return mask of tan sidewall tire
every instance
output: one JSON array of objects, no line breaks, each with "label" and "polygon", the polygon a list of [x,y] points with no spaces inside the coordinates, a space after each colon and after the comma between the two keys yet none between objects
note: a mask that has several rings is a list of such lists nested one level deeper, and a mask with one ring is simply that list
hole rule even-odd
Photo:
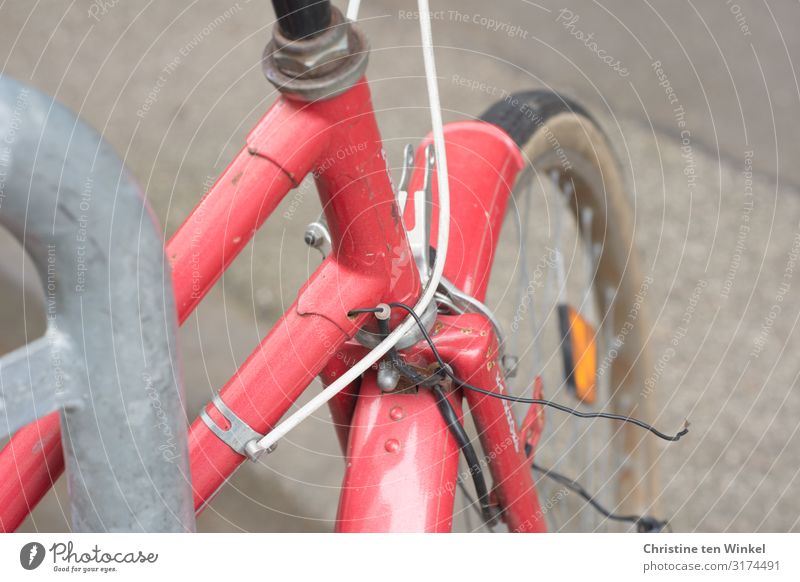
[{"label": "tan sidewall tire", "polygon": [[[645,390],[645,382],[652,369],[652,361],[647,344],[651,328],[642,306],[631,323],[631,313],[644,281],[640,271],[633,233],[633,217],[624,186],[624,180],[615,157],[602,131],[588,117],[572,112],[562,112],[545,119],[521,147],[522,154],[537,172],[559,171],[573,177],[576,189],[576,201],[579,208],[590,206],[593,210],[592,242],[602,244],[596,289],[618,289],[613,304],[613,337],[617,337],[624,325],[633,323],[633,328],[627,333],[611,368],[612,406],[614,412],[652,420],[654,407],[653,394]],[[652,435],[632,425],[623,425],[612,444],[629,460],[619,474],[616,499],[620,513],[647,511],[653,515],[658,494],[656,487],[655,447]],[[606,294],[598,292],[597,297],[601,315],[607,313]]]}]

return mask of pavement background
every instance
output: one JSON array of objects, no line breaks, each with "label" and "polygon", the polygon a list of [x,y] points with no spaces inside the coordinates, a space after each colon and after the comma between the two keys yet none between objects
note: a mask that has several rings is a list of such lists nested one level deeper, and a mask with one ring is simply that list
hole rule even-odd
[{"label": "pavement background", "polygon": [[[447,120],[474,117],[505,92],[536,87],[555,88],[586,104],[603,123],[627,172],[635,212],[638,249],[655,281],[646,303],[656,325],[651,347],[665,362],[657,383],[659,421],[669,428],[690,417],[693,431],[684,445],[661,448],[664,485],[660,503],[679,531],[800,531],[798,349],[800,218],[798,147],[800,90],[793,61],[800,57],[800,38],[792,33],[800,15],[798,2],[727,1],[714,3],[655,0],[633,3],[622,0],[554,2],[433,1],[440,87]],[[273,18],[266,0],[94,1],[4,3],[0,8],[2,70],[57,97],[102,132],[126,160],[170,235],[242,143],[248,130],[276,96],[260,72],[260,58]],[[283,310],[318,261],[314,255],[301,262],[303,228],[319,211],[312,186],[305,184],[290,196],[180,333],[190,419],[225,381]],[[199,520],[205,531],[331,531],[343,466],[329,420],[322,414],[304,425],[263,464],[243,466]],[[390,161],[397,165],[403,145],[428,133],[428,116],[414,2],[364,1],[361,16],[373,48],[368,72]],[[0,313],[0,348],[7,350],[23,342],[19,294],[12,284],[19,271],[0,254],[0,280],[10,281]],[[36,510],[24,530],[62,531],[68,527],[63,482]],[[501,254],[494,277],[509,278],[510,258]],[[670,353],[676,329],[688,316],[688,332]],[[586,42],[587,35],[617,66],[607,65]],[[687,126],[679,128],[675,108],[681,106]]]}]

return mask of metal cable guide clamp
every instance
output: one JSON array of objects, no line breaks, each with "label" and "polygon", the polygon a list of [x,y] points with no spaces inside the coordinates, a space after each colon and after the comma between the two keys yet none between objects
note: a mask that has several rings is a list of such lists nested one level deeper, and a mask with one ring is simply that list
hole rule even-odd
[{"label": "metal cable guide clamp", "polygon": [[266,450],[258,449],[257,444],[265,435],[256,431],[240,418],[224,402],[218,394],[211,401],[230,426],[226,430],[219,426],[210,416],[204,407],[199,416],[212,432],[221,440],[237,453],[248,458],[252,461],[257,461],[261,454],[270,453],[275,449],[276,445]]}]

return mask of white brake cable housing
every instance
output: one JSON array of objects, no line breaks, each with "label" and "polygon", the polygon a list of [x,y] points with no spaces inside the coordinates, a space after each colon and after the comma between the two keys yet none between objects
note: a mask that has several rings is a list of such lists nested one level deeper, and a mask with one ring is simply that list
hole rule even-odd
[{"label": "white brake cable housing", "polygon": [[[423,314],[433,300],[442,277],[448,248],[450,219],[450,196],[443,127],[434,56],[429,5],[428,0],[418,0],[423,56],[432,127],[437,174],[439,213],[436,256],[430,277],[418,302],[414,307],[414,312],[419,315]],[[247,443],[246,451],[250,458],[255,458],[262,453],[271,450],[280,439],[323,406],[385,355],[416,324],[412,316],[408,316],[385,339],[345,373],[259,440]],[[356,20],[359,0],[351,0],[347,13],[348,18]]]}]

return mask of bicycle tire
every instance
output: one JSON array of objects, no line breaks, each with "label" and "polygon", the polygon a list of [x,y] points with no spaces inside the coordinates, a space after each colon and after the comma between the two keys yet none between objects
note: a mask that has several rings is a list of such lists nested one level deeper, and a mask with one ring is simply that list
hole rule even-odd
[{"label": "bicycle tire", "polygon": [[[626,194],[624,178],[609,141],[599,125],[586,110],[569,99],[551,91],[535,90],[510,95],[494,104],[480,116],[481,120],[499,127],[509,135],[518,146],[530,170],[555,177],[559,184],[572,183],[572,215],[579,218],[583,208],[591,207],[595,218],[591,226],[591,244],[601,244],[593,290],[596,304],[603,318],[610,322],[614,339],[630,319],[630,311],[640,293],[642,281],[634,244],[633,213]],[[624,466],[608,469],[613,472],[613,509],[625,512],[640,513],[657,511],[657,481],[654,442],[632,426],[615,428],[610,445],[625,461]],[[643,389],[652,364],[646,340],[650,327],[643,307],[639,304],[634,327],[624,337],[624,342],[616,347],[617,355],[610,364],[610,392],[607,405],[612,412],[648,419],[652,417],[653,405],[651,394]],[[518,183],[531,177],[529,171],[521,173]],[[615,289],[612,301],[602,289]],[[583,500],[573,499],[573,503],[587,504]],[[536,484],[543,485],[546,480],[539,479]]]}]

